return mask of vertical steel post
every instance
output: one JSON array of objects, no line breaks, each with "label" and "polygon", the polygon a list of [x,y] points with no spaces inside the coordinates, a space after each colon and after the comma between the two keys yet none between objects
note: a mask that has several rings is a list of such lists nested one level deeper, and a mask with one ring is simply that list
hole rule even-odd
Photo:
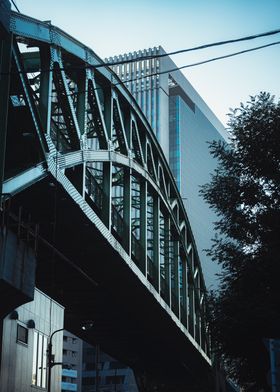
[{"label": "vertical steel post", "polygon": [[173,259],[174,265],[174,285],[175,285],[174,289],[174,293],[176,297],[176,305],[178,316],[179,316],[180,309],[179,311],[180,306],[179,301],[180,296],[179,287],[179,244],[178,240],[176,240],[173,245],[174,253],[174,261]]},{"label": "vertical steel post", "polygon": [[86,72],[83,70],[78,73],[77,82],[77,87],[78,91],[77,96],[77,119],[81,134],[82,136],[86,130],[86,112],[87,90],[87,81]]},{"label": "vertical steel post", "polygon": [[[87,135],[87,117],[86,119],[87,113],[87,104],[86,106],[87,98],[87,83],[88,85],[87,77],[87,73],[83,70],[78,73],[77,89],[78,87],[77,102],[77,119],[81,135],[81,139],[85,142]],[[86,168],[86,164],[84,161],[82,172],[82,189],[81,193],[83,198],[85,198],[85,186]],[[82,147],[84,150],[84,143],[82,143]]]},{"label": "vertical steel post", "polygon": [[0,72],[1,70],[0,79],[0,197],[1,195],[0,204],[2,200],[2,185],[4,178],[5,159],[6,151],[7,124],[8,114],[8,105],[10,85],[11,58],[12,40],[12,34],[7,34],[0,42]]},{"label": "vertical steel post", "polygon": [[140,183],[140,233],[141,255],[141,262],[140,260],[141,269],[144,275],[147,276],[147,184],[146,180],[142,180]]},{"label": "vertical steel post", "polygon": [[[182,281],[183,307],[185,313],[184,313],[183,317],[185,318],[187,326],[187,328],[189,327],[188,310],[188,281],[187,277],[188,273],[187,262],[186,260],[182,259]],[[181,316],[181,321],[182,319],[182,314]]]},{"label": "vertical steel post", "polygon": [[131,169],[129,168],[125,168],[124,171],[124,237],[123,235],[124,247],[130,257],[131,255],[131,185]]},{"label": "vertical steel post", "polygon": [[[103,222],[111,232],[111,199],[112,177],[112,162],[103,162],[103,198],[104,202],[102,206],[102,218]],[[104,96],[104,115],[105,123],[109,140],[111,140],[112,132],[112,92],[110,88],[106,88]],[[111,143],[109,143],[109,149],[111,149]]]},{"label": "vertical steel post", "polygon": [[167,287],[168,292],[166,293],[166,297],[168,300],[167,304],[171,305],[171,268],[170,249],[171,244],[170,231],[170,220],[169,216],[164,216],[164,259],[165,267],[164,265],[165,273],[165,279]]},{"label": "vertical steel post", "polygon": [[50,134],[51,105],[52,78],[52,72],[51,67],[52,67],[50,51],[51,49],[47,47],[40,47],[40,60],[41,64],[40,81],[40,96],[39,109],[41,121],[43,127],[43,131],[48,134]]},{"label": "vertical steel post", "polygon": [[153,215],[153,219],[154,239],[153,243],[154,249],[153,248],[154,259],[154,263],[156,270],[157,275],[155,278],[155,287],[159,293],[160,287],[160,262],[159,255],[160,253],[159,248],[160,244],[159,237],[159,210],[160,206],[159,197],[158,195],[155,195],[153,209],[154,207]]},{"label": "vertical steel post", "polygon": [[103,192],[102,213],[102,220],[104,224],[105,224],[109,231],[111,231],[111,223],[112,219],[111,214],[112,209],[111,206],[112,174],[112,162],[104,162],[103,165]]},{"label": "vertical steel post", "polygon": [[188,327],[189,331],[194,338],[195,338],[195,305],[194,300],[195,302],[194,290],[194,286],[193,277],[191,273],[191,271],[189,271],[187,275],[189,277],[188,282],[188,298],[189,304],[188,311],[189,309],[188,316]]},{"label": "vertical steel post", "polygon": [[[124,247],[130,257],[131,257],[131,203],[132,185],[131,176],[132,172],[130,168],[124,168],[124,198],[123,203],[124,213],[123,217],[124,221],[124,236],[123,241]],[[129,111],[125,112],[124,121],[124,126],[128,144],[129,150],[128,154],[131,154],[132,139],[131,135],[132,131],[131,115]]]}]

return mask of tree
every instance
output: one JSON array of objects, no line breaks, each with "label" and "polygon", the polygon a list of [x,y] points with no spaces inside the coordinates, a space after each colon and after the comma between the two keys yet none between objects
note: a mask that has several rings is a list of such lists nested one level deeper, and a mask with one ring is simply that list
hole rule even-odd
[{"label": "tree", "polygon": [[216,235],[212,247],[208,252],[211,258],[223,266],[220,277],[220,290],[212,295],[212,324],[213,336],[216,340],[219,353],[225,360],[229,375],[235,378],[247,390],[268,390],[267,375],[269,368],[269,356],[264,344],[264,338],[280,338],[280,102],[275,103],[274,97],[262,92],[231,112],[229,121],[230,133],[230,142],[214,141],[210,144],[210,152],[218,161],[218,165],[209,183],[202,187],[201,194],[218,216],[218,220],[215,224]]}]

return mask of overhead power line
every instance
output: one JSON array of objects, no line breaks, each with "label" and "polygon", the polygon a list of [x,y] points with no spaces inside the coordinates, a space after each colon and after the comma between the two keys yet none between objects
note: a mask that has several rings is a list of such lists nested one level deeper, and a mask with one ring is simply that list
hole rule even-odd
[{"label": "overhead power line", "polygon": [[[151,77],[167,73],[174,72],[181,69],[194,67],[197,66],[216,61],[227,58],[254,51],[266,48],[267,47],[274,46],[280,44],[280,41],[276,41],[271,43],[252,48],[236,52],[221,56],[212,58],[198,62],[185,65],[164,71],[156,72],[126,80],[116,83],[111,83],[114,85],[120,85],[138,80],[138,81],[142,79]],[[110,66],[106,63],[95,65],[89,65],[81,66],[59,67],[59,71],[67,71],[71,70],[76,71],[74,70],[80,71],[78,70],[93,69],[98,68],[102,66]],[[25,71],[17,71],[15,72],[0,72],[0,75],[5,75],[20,74],[24,73],[25,74],[29,72]],[[40,72],[43,72],[55,71],[52,69],[44,69],[44,70]],[[98,89],[100,88],[95,88]]]},{"label": "overhead power line", "polygon": [[[115,83],[112,83],[113,86],[123,85],[125,86],[127,82],[128,83],[136,81],[141,81],[141,79],[149,78],[155,76],[159,75],[173,72],[177,71],[181,69],[189,68],[197,66],[216,61],[223,59],[232,57],[246,53],[262,49],[280,44],[280,41],[276,41],[271,43],[252,48],[236,52],[221,56],[212,58],[198,62],[189,64],[159,72],[152,73],[138,77],[132,78],[127,80],[123,80],[119,82]],[[84,67],[85,69],[89,69],[96,68],[96,65],[89,65]],[[70,69],[68,68],[60,68],[60,70],[64,70],[66,71]],[[97,90],[101,89],[101,87],[97,87],[93,90]],[[76,66],[75,68],[72,69],[76,69]]]},{"label": "overhead power line", "polygon": [[[212,58],[198,62],[185,65],[171,69],[159,72],[152,73],[138,77],[126,80],[121,81],[116,83],[111,82],[112,86],[124,85],[124,86],[128,83],[136,81],[141,81],[141,79],[148,78],[162,74],[174,72],[185,68],[189,68],[197,66],[216,61],[227,58],[236,56],[242,54],[258,50],[268,47],[280,44],[280,41],[276,41],[268,44],[256,47],[233,53],[217,57]],[[66,71],[71,69],[73,70],[92,69],[97,67],[94,65],[88,65],[84,67],[66,67],[68,68],[60,67],[59,70]],[[94,90],[98,90],[103,89],[100,87],[95,87]],[[45,73],[48,70],[44,70]],[[17,73],[22,73],[21,71]],[[81,91],[84,92],[86,91]],[[71,95],[73,94],[68,94]]]},{"label": "overhead power line", "polygon": [[11,0],[11,1],[18,13],[20,13],[20,11],[16,4],[14,0]]},{"label": "overhead power line", "polygon": [[145,75],[127,80],[124,80],[113,85],[118,85],[123,84],[150,77],[155,76],[162,74],[174,72],[181,69],[193,67],[201,65],[219,60],[227,58],[236,56],[242,54],[258,50],[268,47],[280,44],[280,41],[275,42],[260,46],[244,50],[221,56],[212,58],[198,62],[185,65],[171,69],[159,72],[157,72]]},{"label": "overhead power line", "polygon": [[[140,57],[112,62],[106,62],[106,65],[111,66],[115,65],[119,65],[144,60],[169,56],[188,52],[195,51],[212,47],[241,42],[255,39],[268,36],[274,35],[280,33],[280,29],[265,32],[257,34],[229,40],[215,42],[194,47],[175,51],[167,53],[140,56]],[[96,66],[96,68],[104,66],[100,64]]]},{"label": "overhead power line", "polygon": [[[98,68],[105,66],[109,66],[125,64],[143,60],[147,60],[155,58],[160,58],[188,52],[200,50],[212,47],[230,44],[240,42],[246,41],[278,34],[280,33],[280,29],[268,31],[252,35],[229,40],[215,42],[184,49],[182,49],[175,51],[166,53],[151,55],[146,55],[135,58],[117,61],[115,62],[109,62],[98,64],[93,67]],[[10,0],[18,12],[20,13],[20,11],[16,4],[14,0]],[[197,65],[204,64],[205,62],[201,62],[193,65]],[[247,51],[242,51],[238,54],[245,53]],[[259,49],[257,48],[249,50],[248,51]],[[206,62],[214,61],[215,59],[210,60]],[[226,57],[220,57],[219,60]],[[189,65],[184,68],[191,66]],[[233,54],[233,56],[237,54]],[[177,69],[183,68],[181,67]]]}]

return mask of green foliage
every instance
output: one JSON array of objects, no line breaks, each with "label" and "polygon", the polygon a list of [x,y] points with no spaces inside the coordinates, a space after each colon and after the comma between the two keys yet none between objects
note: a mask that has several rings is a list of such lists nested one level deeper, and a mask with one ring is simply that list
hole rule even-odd
[{"label": "green foliage", "polygon": [[210,182],[202,188],[201,193],[210,206],[218,215],[219,219],[216,223],[216,237],[208,253],[214,261],[219,262],[223,267],[220,279],[221,284],[219,292],[213,294],[212,303],[212,324],[213,334],[218,343],[219,351],[225,360],[229,374],[240,382],[246,389],[257,391],[260,387],[267,389],[267,374],[269,367],[269,356],[263,342],[264,338],[280,338],[280,102],[276,103],[268,93],[260,93],[238,109],[232,110],[230,116],[230,144],[215,140],[210,145],[210,151],[218,161],[218,166]]}]

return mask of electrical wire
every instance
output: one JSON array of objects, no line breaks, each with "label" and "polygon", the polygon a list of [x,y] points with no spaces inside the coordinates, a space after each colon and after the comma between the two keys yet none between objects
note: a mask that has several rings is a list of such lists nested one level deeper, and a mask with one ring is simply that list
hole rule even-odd
[{"label": "electrical wire", "polygon": [[280,44],[280,40],[275,42],[264,45],[236,52],[222,56],[212,58],[198,62],[185,65],[171,69],[163,71],[153,73],[139,77],[133,78],[128,80],[124,80],[121,82],[116,83],[113,85],[118,85],[128,83],[146,78],[168,73],[174,72],[178,70],[197,66],[212,62],[223,59],[236,56],[242,54],[250,52],[272,46]]},{"label": "electrical wire", "polygon": [[[280,44],[280,41],[276,41],[268,44],[236,52],[222,56],[212,58],[198,62],[185,65],[171,69],[163,71],[152,73],[138,77],[114,83],[111,80],[111,85],[114,86],[122,85],[126,87],[126,84],[136,81],[140,81],[143,79],[152,77],[168,73],[175,72],[181,69],[189,68],[201,65],[220,60],[236,56],[242,54],[258,50],[272,46]],[[92,69],[96,67],[95,65],[87,65],[84,67],[75,67],[59,68],[60,71],[66,71],[70,69],[76,70],[77,69]],[[95,87],[94,90],[101,90],[103,87]],[[72,93],[66,95],[71,96],[74,94]],[[83,93],[86,91],[81,91],[78,93]],[[23,72],[22,70],[17,73]],[[119,77],[118,75],[115,76]]]},{"label": "electrical wire", "polygon": [[[234,39],[216,42],[202,45],[190,48],[184,49],[179,50],[167,53],[151,55],[146,55],[142,56],[132,59],[122,60],[114,62],[106,62],[106,65],[110,66],[136,62],[137,61],[146,60],[155,58],[159,58],[184,53],[208,48],[223,45],[250,40],[273,35],[280,33],[280,29],[276,29],[278,30],[274,30],[266,32]],[[96,68],[101,67],[102,64],[96,66]]]},{"label": "electrical wire", "polygon": [[[272,46],[280,44],[280,41],[276,41],[271,43],[252,48],[232,53],[225,55],[212,58],[198,62],[185,65],[171,69],[163,71],[157,72],[152,73],[131,79],[122,81],[115,84],[111,83],[114,85],[118,85],[128,83],[137,80],[141,80],[141,79],[159,75],[167,73],[174,72],[181,69],[194,67],[197,66],[227,58],[233,57],[242,54],[262,49]],[[74,66],[76,67],[59,67],[58,69],[61,71],[78,70],[93,69],[98,68],[102,66],[109,66],[105,63],[100,65],[87,65],[80,67]],[[10,72],[0,72],[0,75],[9,75],[16,74],[29,73],[26,71],[18,71],[14,72],[12,71]],[[53,69],[45,69],[40,73],[53,71]]]},{"label": "electrical wire", "polygon": [[[141,56],[136,59],[130,59],[122,60],[114,62],[106,62],[99,64],[95,65],[94,68],[98,68],[106,66],[123,65],[121,64],[133,63],[133,62],[158,58],[175,55],[188,52],[200,50],[212,47],[224,45],[256,39],[273,35],[280,33],[280,29],[275,29],[277,30],[273,30],[265,32],[252,35],[229,40],[215,42],[197,46],[185,49],[181,49],[176,51],[165,53],[160,54],[150,55]],[[215,59],[209,59],[211,60],[192,65],[188,65],[183,67],[178,68],[178,69],[190,67],[191,66],[200,65],[208,62],[215,61]],[[246,51],[242,51],[228,56],[222,56],[216,59],[220,59],[237,55],[238,54],[245,53]],[[16,4],[14,0],[10,0],[18,12],[20,13],[20,11]],[[260,49],[267,46],[266,45],[253,49],[247,51],[249,51]],[[274,44],[268,44],[269,47]]]},{"label": "electrical wire", "polygon": [[21,13],[19,9],[15,3],[15,2],[16,1],[12,0],[11,1],[18,13]]}]

